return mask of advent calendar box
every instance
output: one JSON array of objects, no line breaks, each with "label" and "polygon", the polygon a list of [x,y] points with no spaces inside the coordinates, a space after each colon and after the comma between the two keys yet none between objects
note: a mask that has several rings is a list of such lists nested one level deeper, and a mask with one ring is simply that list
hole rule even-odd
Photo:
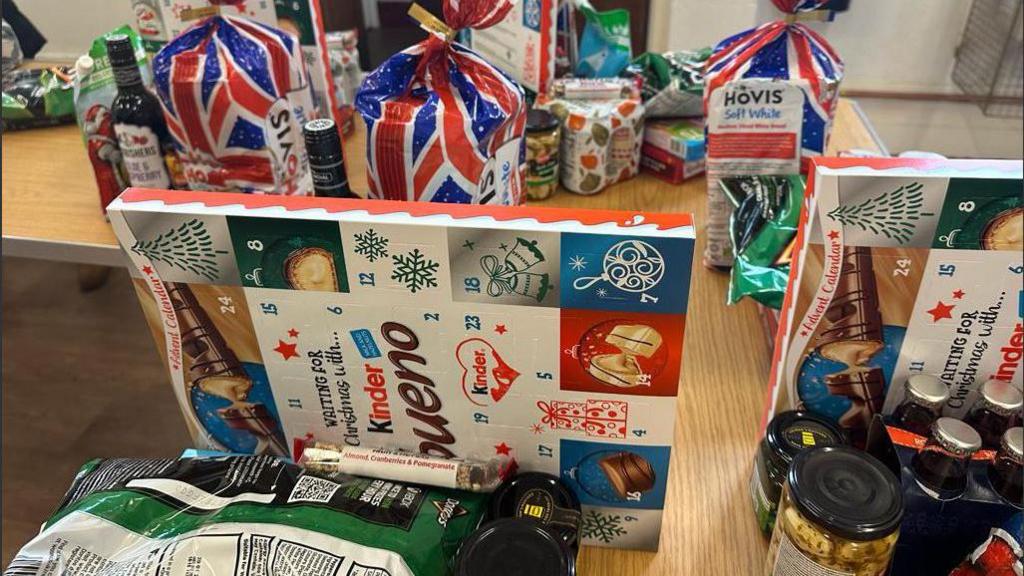
[{"label": "advent calendar box", "polygon": [[991,377],[1021,385],[1024,369],[1021,365],[1022,348],[1024,217],[1022,199],[1024,164],[1019,161],[973,161],[840,158],[814,158],[785,301],[779,317],[768,414],[797,407],[811,409],[834,419],[859,439],[876,413],[891,414],[903,398],[905,381],[911,374],[926,373],[938,376],[950,389],[944,415],[962,418],[974,402],[978,386]]},{"label": "advent calendar box", "polygon": [[583,542],[596,545],[652,549],[657,548],[669,469],[695,231],[688,215],[653,214],[157,191],[131,189],[110,205],[111,222],[133,265],[137,293],[154,336],[167,362],[177,398],[198,448],[291,456],[293,444],[308,437],[354,446],[403,448],[444,456],[512,455],[522,468],[561,475],[584,504]]}]

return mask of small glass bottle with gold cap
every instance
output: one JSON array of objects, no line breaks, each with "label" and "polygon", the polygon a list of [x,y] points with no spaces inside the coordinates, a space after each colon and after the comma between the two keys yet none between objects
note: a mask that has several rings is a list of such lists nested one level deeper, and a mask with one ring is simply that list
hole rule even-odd
[{"label": "small glass bottle with gold cap", "polygon": [[948,388],[938,377],[928,374],[916,374],[909,377],[906,382],[904,398],[893,414],[892,418],[895,424],[901,428],[922,436],[927,436],[934,421],[940,417],[942,408],[949,396]]},{"label": "small glass bottle with gold cap", "polygon": [[981,437],[984,448],[998,449],[1004,431],[1020,424],[1021,411],[1024,406],[1024,397],[1021,392],[1009,382],[995,379],[990,379],[979,388],[979,396],[965,420],[969,424],[977,430]]},{"label": "small glass bottle with gold cap", "polygon": [[972,457],[981,447],[981,439],[977,431],[963,421],[948,417],[944,417],[936,420],[932,427],[930,436],[924,447],[913,457],[911,465],[916,481],[924,492],[939,500],[952,500],[960,497],[965,491],[968,481],[968,468]]}]

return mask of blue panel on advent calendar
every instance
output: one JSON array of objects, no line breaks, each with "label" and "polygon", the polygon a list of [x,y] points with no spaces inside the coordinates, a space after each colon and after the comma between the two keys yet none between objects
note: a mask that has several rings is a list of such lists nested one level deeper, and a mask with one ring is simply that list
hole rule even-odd
[{"label": "blue panel on advent calendar", "polygon": [[686,313],[694,239],[685,238],[662,238],[588,234],[563,233],[561,239],[561,296],[560,303],[563,308],[576,308],[598,310],[613,310],[678,314]]},{"label": "blue panel on advent calendar", "polygon": [[561,477],[576,493],[582,504],[590,505],[645,509],[661,509],[664,505],[669,464],[670,448],[666,446],[640,446],[562,439],[560,443]]}]

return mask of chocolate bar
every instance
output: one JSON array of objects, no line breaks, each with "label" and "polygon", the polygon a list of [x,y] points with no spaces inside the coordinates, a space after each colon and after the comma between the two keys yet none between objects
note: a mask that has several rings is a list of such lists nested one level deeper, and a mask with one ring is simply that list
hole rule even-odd
[{"label": "chocolate bar", "polygon": [[844,248],[840,275],[835,288],[835,295],[825,314],[825,328],[816,335],[817,348],[823,357],[851,366],[864,366],[870,358],[884,347],[881,315],[879,311],[878,291],[873,269],[870,249],[865,247]]},{"label": "chocolate bar", "polygon": [[237,358],[200,304],[189,286],[181,283],[167,283],[167,291],[175,312],[179,326],[182,350],[192,361],[189,371],[190,386],[199,386],[204,392],[225,398],[234,402],[240,401],[245,399],[252,384]]},{"label": "chocolate bar", "polygon": [[597,379],[607,384],[618,387],[633,387],[643,385],[650,385],[650,379],[642,370],[634,355],[623,353],[617,354],[605,354],[597,355],[590,359],[588,367],[588,372]]},{"label": "chocolate bar", "polygon": [[639,355],[649,359],[661,347],[662,337],[658,331],[651,327],[644,325],[630,325],[622,324],[614,327],[604,341],[619,348],[626,355]]},{"label": "chocolate bar", "polygon": [[620,452],[601,459],[598,464],[607,477],[618,495],[624,500],[635,494],[647,491],[654,487],[656,479],[654,471],[650,463],[643,457],[631,452]]},{"label": "chocolate bar", "polygon": [[830,393],[835,396],[842,396],[851,400],[852,406],[839,418],[838,423],[847,430],[866,431],[874,415],[880,413],[885,399],[885,380],[881,368],[874,367],[867,370],[863,369],[849,370],[825,376],[825,383]]}]

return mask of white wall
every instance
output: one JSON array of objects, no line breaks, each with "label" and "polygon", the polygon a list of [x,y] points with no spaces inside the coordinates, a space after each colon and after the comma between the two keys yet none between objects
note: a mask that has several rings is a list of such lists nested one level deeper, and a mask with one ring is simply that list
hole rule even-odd
[{"label": "white wall", "polygon": [[63,61],[72,61],[87,51],[93,40],[100,35],[124,24],[135,25],[135,19],[131,0],[16,0],[18,7],[23,14],[33,22],[48,41],[36,58],[40,60]]},{"label": "white wall", "polygon": [[[958,92],[950,77],[954,56],[971,4],[968,0],[852,0],[849,11],[838,14],[835,22],[811,23],[811,27],[823,34],[844,60],[847,69],[842,87],[849,89],[919,92]],[[767,0],[652,0],[666,3],[670,15],[651,21],[652,27],[667,25],[667,33],[663,30],[651,35],[652,41],[667,37],[663,48],[652,43],[651,49],[680,49],[711,45],[731,34],[778,17],[780,12]]]}]

